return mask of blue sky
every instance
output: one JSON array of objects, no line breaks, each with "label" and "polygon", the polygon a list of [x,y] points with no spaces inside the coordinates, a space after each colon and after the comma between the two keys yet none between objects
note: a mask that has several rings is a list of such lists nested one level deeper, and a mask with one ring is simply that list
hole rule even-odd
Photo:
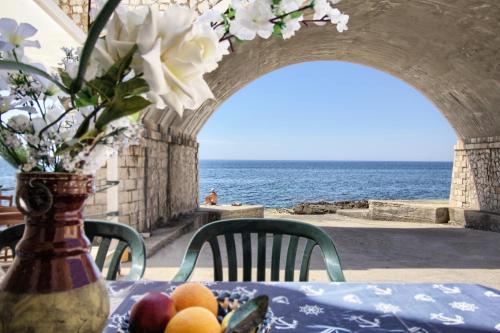
[{"label": "blue sky", "polygon": [[451,161],[456,137],[454,131],[441,113],[425,96],[404,82],[388,74],[368,67],[350,63],[329,61],[325,62],[311,62],[290,66],[270,73],[249,84],[223,103],[203,128],[199,136],[201,159],[327,160],[354,160]]}]

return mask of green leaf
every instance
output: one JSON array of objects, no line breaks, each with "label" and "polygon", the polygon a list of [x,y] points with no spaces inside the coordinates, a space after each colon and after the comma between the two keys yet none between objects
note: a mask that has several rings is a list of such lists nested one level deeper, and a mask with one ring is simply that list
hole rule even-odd
[{"label": "green leaf", "polygon": [[137,51],[137,45],[134,45],[128,53],[109,68],[106,73],[102,76],[95,79],[91,81],[87,82],[87,85],[92,88],[98,93],[106,99],[109,100],[113,99],[116,92],[117,84],[118,86],[127,73],[132,61],[134,53]]},{"label": "green leaf", "polygon": [[103,30],[114,11],[121,1],[122,0],[108,0],[102,9],[89,29],[88,36],[82,50],[77,76],[70,87],[70,91],[74,93],[78,92],[82,87],[89,60],[102,30]]},{"label": "green leaf", "polygon": [[94,95],[90,89],[89,87],[85,87],[77,94],[76,98],[75,103],[77,107],[96,106],[98,103],[98,96]]},{"label": "green leaf", "polygon": [[280,4],[281,2],[281,0],[272,0],[272,4],[276,6]]},{"label": "green leaf", "polygon": [[110,67],[104,76],[106,78],[117,82],[121,81],[126,74],[125,70],[128,70],[133,60],[133,56],[139,47],[135,44],[128,52],[126,55],[121,58],[114,64]]},{"label": "green leaf", "polygon": [[57,85],[59,89],[60,89],[64,92],[69,93],[69,90],[60,82],[46,72],[36,67],[27,64],[21,63],[14,61],[0,60],[0,70],[6,70],[11,71],[13,70],[18,71],[22,71],[42,77],[52,82]]},{"label": "green leaf", "polygon": [[292,12],[290,15],[290,16],[292,19],[296,19],[302,16],[303,15],[301,11],[295,11],[296,12]]},{"label": "green leaf", "polygon": [[132,115],[142,110],[151,104],[148,100],[140,96],[134,96],[124,99],[117,99],[112,102],[106,108],[99,117],[96,122],[95,127],[98,131],[104,130],[105,126],[111,122],[120,118]]},{"label": "green leaf", "polygon": [[116,89],[116,95],[125,97],[130,96],[139,95],[145,93],[149,91],[149,87],[146,81],[141,78],[136,77],[127,81],[119,83]]},{"label": "green leaf", "polygon": [[59,69],[59,74],[63,84],[67,87],[70,87],[72,83],[72,79],[68,73],[61,69]]},{"label": "green leaf", "polygon": [[250,332],[262,323],[266,315],[268,308],[269,299],[267,295],[263,295],[255,298],[249,301],[238,308],[229,320],[228,325],[224,333],[246,333]]},{"label": "green leaf", "polygon": [[273,31],[273,35],[280,37],[282,37],[282,26],[278,23],[277,22],[274,26]]},{"label": "green leaf", "polygon": [[235,18],[235,16],[236,12],[235,12],[234,8],[230,7],[226,10],[225,15],[229,20],[231,20]]}]

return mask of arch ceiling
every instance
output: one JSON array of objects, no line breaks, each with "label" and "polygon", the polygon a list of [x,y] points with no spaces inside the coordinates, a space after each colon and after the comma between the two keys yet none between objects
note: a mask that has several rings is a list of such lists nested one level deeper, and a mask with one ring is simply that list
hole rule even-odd
[{"label": "arch ceiling", "polygon": [[[215,95],[217,100],[206,102],[199,110],[186,112],[181,120],[173,112],[150,111],[145,117],[145,125],[163,130],[185,135],[194,139],[207,121],[221,103],[247,84],[270,71],[295,63],[320,60],[335,60],[348,61],[365,65],[387,72],[405,81],[426,95],[440,110],[448,120],[460,138],[500,136],[500,0],[344,0],[338,7],[350,15],[349,31],[339,34],[333,26],[313,26],[301,29],[296,37],[286,41],[273,38],[266,40],[258,39],[237,46],[235,52],[224,58],[217,70],[205,76]],[[333,76],[332,80],[342,80]]]}]

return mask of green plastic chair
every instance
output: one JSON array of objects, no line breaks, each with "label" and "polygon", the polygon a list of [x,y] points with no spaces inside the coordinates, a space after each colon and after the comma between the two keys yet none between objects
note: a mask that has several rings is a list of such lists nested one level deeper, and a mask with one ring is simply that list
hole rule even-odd
[{"label": "green plastic chair", "polygon": [[216,221],[206,225],[196,232],[192,239],[186,252],[179,271],[174,278],[174,282],[186,282],[192,274],[201,250],[205,243],[209,243],[213,256],[214,281],[223,281],[222,257],[217,236],[224,236],[225,240],[228,262],[228,275],[229,281],[237,281],[237,255],[234,234],[241,234],[242,241],[243,267],[243,281],[252,281],[252,253],[251,234],[257,234],[257,281],[265,281],[266,263],[266,234],[273,234],[273,239],[271,257],[271,281],[279,281],[281,251],[283,235],[290,235],[286,258],[285,281],[294,281],[294,270],[298,244],[301,237],[307,239],[302,258],[299,277],[299,281],[308,281],[310,260],[312,252],[315,246],[319,246],[322,254],[330,281],[345,281],[340,262],[334,243],[327,233],[312,225],[292,220],[263,218],[265,219],[237,219]]},{"label": "green plastic chair", "polygon": [[[141,279],[144,273],[146,265],[145,246],[142,238],[137,231],[127,225],[105,221],[93,220],[85,220],[84,225],[85,234],[92,244],[95,237],[102,237],[96,257],[95,262],[101,272],[103,270],[104,264],[112,239],[116,239],[120,241],[115,249],[108,268],[106,280],[116,280],[117,274],[120,264],[120,260],[127,246],[131,249],[132,261],[132,265],[129,274],[122,279],[135,281]],[[15,253],[15,248],[24,233],[24,224],[20,224],[6,229],[0,233],[0,249],[9,248]]]}]

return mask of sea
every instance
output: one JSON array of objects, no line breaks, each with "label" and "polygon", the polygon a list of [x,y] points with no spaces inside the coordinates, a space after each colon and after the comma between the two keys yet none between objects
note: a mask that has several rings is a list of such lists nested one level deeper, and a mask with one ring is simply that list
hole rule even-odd
[{"label": "sea", "polygon": [[[392,162],[348,161],[263,161],[221,160],[201,160],[199,164],[200,169],[199,178],[200,201],[206,196],[212,188],[217,192],[219,203],[226,204],[237,202],[244,204],[261,204],[268,208],[287,208],[301,202],[334,201],[372,199],[448,199],[450,190],[452,162]],[[0,185],[12,188],[15,184],[15,170],[0,158]]]},{"label": "sea", "polygon": [[199,165],[200,169],[200,200],[204,198],[212,188],[217,192],[219,203],[224,204],[239,202],[246,204],[261,204],[268,208],[289,208],[300,202],[335,201],[371,199],[445,199],[449,198],[453,162],[381,162],[359,161],[259,161],[201,160]]}]

